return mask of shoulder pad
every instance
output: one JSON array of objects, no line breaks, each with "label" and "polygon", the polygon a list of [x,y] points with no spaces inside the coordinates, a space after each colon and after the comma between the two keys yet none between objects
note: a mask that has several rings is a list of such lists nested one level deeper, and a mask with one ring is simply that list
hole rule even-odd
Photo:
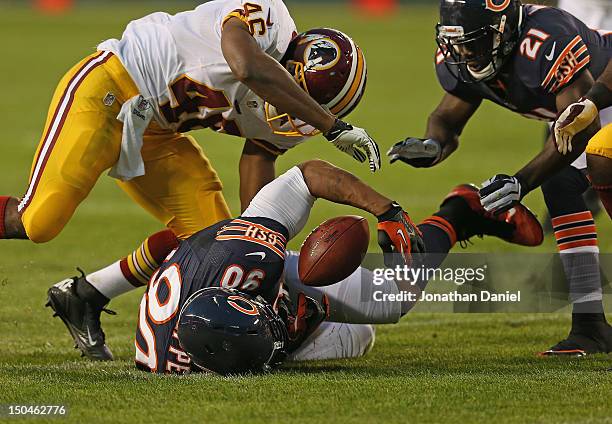
[{"label": "shoulder pad", "polygon": [[559,9],[546,7],[544,8],[528,8],[526,24],[518,44],[515,72],[524,84],[533,89],[540,89],[548,93],[555,94],[567,85],[571,83],[590,62],[590,57],[587,46],[581,38],[577,19],[571,15]]}]

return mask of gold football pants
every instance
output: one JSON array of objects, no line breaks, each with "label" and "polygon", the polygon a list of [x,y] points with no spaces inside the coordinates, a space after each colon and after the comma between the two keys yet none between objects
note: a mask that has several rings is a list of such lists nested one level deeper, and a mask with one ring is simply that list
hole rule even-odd
[{"label": "gold football pants", "polygon": [[[111,52],[97,52],[80,62],[63,77],[53,97],[42,137],[33,162],[28,189],[19,206],[23,224],[30,239],[37,243],[48,242],[59,234],[71,218],[79,204],[86,198],[102,173],[114,166],[119,157],[122,137],[122,123],[116,119],[123,103],[138,94],[138,89],[119,60]],[[222,186],[217,174],[200,148],[192,137],[162,130],[152,124],[145,135],[142,153],[145,164],[146,175],[118,184],[128,195],[170,229],[180,238],[184,238],[219,221],[231,216],[222,194]]]},{"label": "gold football pants", "polygon": [[612,124],[608,124],[608,125],[601,129],[590,141],[587,147],[586,152],[588,154],[596,155],[605,157],[612,160]]}]

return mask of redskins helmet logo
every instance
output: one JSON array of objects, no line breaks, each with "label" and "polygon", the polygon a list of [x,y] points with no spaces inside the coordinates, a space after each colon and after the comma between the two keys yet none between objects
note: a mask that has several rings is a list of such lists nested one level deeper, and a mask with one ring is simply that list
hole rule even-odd
[{"label": "redskins helmet logo", "polygon": [[237,295],[232,295],[227,298],[227,301],[230,306],[242,313],[248,315],[259,315],[259,312],[256,305],[255,305],[247,299],[241,296]]},{"label": "redskins helmet logo", "polygon": [[305,71],[320,71],[329,69],[336,65],[339,62],[341,54],[340,49],[337,43],[331,39],[325,36],[317,35],[318,36],[306,37],[305,41],[309,43],[304,52],[304,63]]},{"label": "redskins helmet logo", "polygon": [[486,0],[486,9],[490,10],[494,12],[500,12],[504,10],[510,5],[511,1],[512,0]]}]

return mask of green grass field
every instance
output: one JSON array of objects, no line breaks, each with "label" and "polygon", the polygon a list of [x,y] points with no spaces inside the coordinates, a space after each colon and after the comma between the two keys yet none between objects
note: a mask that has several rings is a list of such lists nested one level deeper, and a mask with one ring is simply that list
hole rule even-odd
[{"label": "green grass field", "polygon": [[[135,205],[108,178],[104,177],[61,236],[47,245],[35,246],[26,242],[0,242],[0,403],[35,404],[66,403],[70,408],[70,422],[150,422],[338,422],[543,422],[612,422],[610,357],[601,356],[578,360],[540,360],[533,354],[561,339],[569,328],[569,315],[456,315],[413,313],[398,325],[378,327],[376,346],[368,357],[357,360],[291,365],[275,375],[226,379],[208,376],[161,377],[142,374],[133,368],[133,339],[140,293],[133,293],[111,303],[119,316],[103,319],[109,343],[118,360],[110,364],[95,364],[79,359],[62,324],[43,307],[48,286],[74,273],[75,265],[91,271],[132,251],[147,235],[160,229],[158,224]],[[21,195],[26,187],[29,168],[55,84],[64,72],[106,38],[118,37],[127,22],[158,8],[118,5],[102,9],[86,8],[56,19],[37,15],[26,9],[0,8],[2,99],[0,103],[0,194]],[[435,9],[406,6],[394,20],[370,21],[333,6],[292,7],[299,27],[334,26],[352,35],[366,51],[370,71],[368,94],[351,120],[369,129],[384,150],[406,135],[422,136],[427,115],[441,97],[433,71]],[[460,152],[438,169],[419,171],[400,166],[386,167],[380,175],[372,176],[318,138],[288,154],[279,161],[279,172],[306,158],[321,157],[353,171],[404,205],[417,220],[432,212],[449,189],[459,182],[480,182],[498,172],[514,172],[540,149],[543,126],[486,104],[465,132]],[[199,131],[196,136],[225,182],[225,194],[234,212],[238,212],[237,162],[242,145],[240,140]],[[328,217],[355,211],[321,202],[313,213],[307,231]],[[612,224],[602,217],[599,222],[601,251],[612,252]],[[470,251],[524,251],[493,240],[477,241]],[[536,212],[544,211],[540,192],[533,193],[526,201]],[[555,252],[554,242],[549,239],[537,252]]]}]

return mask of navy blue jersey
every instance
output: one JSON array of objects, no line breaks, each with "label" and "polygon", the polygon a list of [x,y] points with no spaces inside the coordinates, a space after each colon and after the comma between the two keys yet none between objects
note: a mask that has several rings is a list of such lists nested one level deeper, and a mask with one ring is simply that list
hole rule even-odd
[{"label": "navy blue jersey", "polygon": [[182,306],[193,293],[206,287],[219,287],[232,288],[262,297],[273,305],[278,297],[281,286],[280,280],[283,273],[288,232],[286,228],[274,220],[263,218],[238,218],[221,222],[198,233],[181,243],[177,250],[169,257],[151,279],[140,306],[138,328],[136,334],[136,363],[138,368],[147,371],[161,373],[183,373],[191,370],[191,360],[181,348],[175,331]]},{"label": "navy blue jersey", "polygon": [[556,97],[558,93],[573,82],[583,72],[588,69],[596,80],[601,75],[612,56],[612,31],[592,30],[572,15],[560,9],[533,5],[524,5],[524,21],[515,53],[504,65],[495,79],[475,84],[466,83],[458,79],[459,70],[453,65],[445,65],[442,54],[439,50],[436,57],[436,69],[438,78],[445,91],[471,103],[476,103],[484,99],[492,101],[508,109],[534,119],[553,121],[557,117]]}]

